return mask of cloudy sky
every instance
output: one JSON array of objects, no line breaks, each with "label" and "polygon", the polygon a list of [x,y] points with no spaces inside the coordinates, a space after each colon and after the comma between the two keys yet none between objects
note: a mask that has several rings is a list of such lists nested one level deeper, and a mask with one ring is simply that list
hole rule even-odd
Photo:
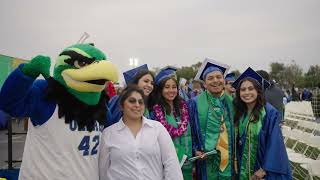
[{"label": "cloudy sky", "polygon": [[97,47],[104,51],[111,60],[119,67],[121,72],[129,69],[129,58],[134,57],[139,59],[139,64],[147,63],[149,67],[162,67],[167,65],[188,66],[209,57],[232,66],[231,70],[236,69],[243,71],[248,65],[256,69],[269,69],[270,62],[279,62],[287,64],[293,60],[305,70],[311,65],[320,64],[320,0],[314,0],[214,0],[89,0],[56,0],[52,1],[38,0],[1,0],[0,5],[0,54],[29,59],[38,54],[44,54],[49,56],[54,60],[62,49],[77,42],[84,32],[90,33],[87,42],[94,42]]}]

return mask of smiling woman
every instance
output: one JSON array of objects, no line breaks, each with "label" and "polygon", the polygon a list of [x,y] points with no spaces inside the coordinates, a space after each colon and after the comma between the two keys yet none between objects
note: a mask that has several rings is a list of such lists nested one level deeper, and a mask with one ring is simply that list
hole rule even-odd
[{"label": "smiling woman", "polygon": [[[142,127],[140,126],[139,125],[141,120],[144,112],[145,106],[143,97],[145,96],[141,90],[142,89],[136,89],[136,91],[133,87],[132,90],[130,89],[125,90],[120,97],[120,105],[123,112],[123,117],[122,119],[125,123],[130,124],[132,123],[138,125],[137,127],[139,129]],[[130,126],[129,128],[133,131],[134,131],[135,137],[137,132],[135,131],[134,126]],[[130,128],[132,127],[133,129]]]},{"label": "smiling woman", "polygon": [[191,132],[189,122],[189,113],[187,105],[185,101],[179,96],[178,91],[178,84],[176,78],[174,74],[175,70],[169,67],[161,70],[157,75],[155,79],[158,86],[156,92],[156,103],[153,107],[153,111],[152,113],[155,117],[155,119],[161,123],[165,127],[169,133],[173,141],[182,170],[183,174],[185,180],[189,180],[192,179],[192,163],[185,163],[186,159],[192,157]]},{"label": "smiling woman", "polygon": [[270,84],[252,69],[250,67],[232,84],[236,89],[236,96],[234,100],[235,116],[234,115],[235,127],[235,134],[237,137],[235,142],[236,146],[236,150],[235,154],[237,158],[235,159],[238,163],[237,166],[239,179],[292,179],[290,166],[287,154],[279,124],[281,119],[281,116],[277,110],[271,105],[265,102],[264,91]]},{"label": "smiling woman", "polygon": [[[153,73],[151,73],[148,69],[147,65],[146,64],[127,71],[123,73],[127,85],[133,84],[131,85],[137,85],[143,92],[144,96],[144,100],[145,106],[143,115],[147,118],[152,118],[150,117],[149,108],[150,110],[152,105],[153,100],[152,98],[148,98],[153,94],[155,87],[154,82],[154,78]],[[122,109],[121,111],[119,100],[120,100],[119,96],[115,96],[109,101],[108,106],[108,113],[109,117],[108,121],[107,126],[109,126],[119,121],[123,114]]]},{"label": "smiling woman", "polygon": [[120,121],[106,128],[103,133],[102,141],[99,158],[100,178],[102,180],[125,179],[129,180],[138,179],[168,180],[170,179],[181,180],[183,179],[177,156],[172,142],[170,136],[166,130],[159,122],[148,119],[143,116],[145,106],[144,101],[144,93],[137,85],[130,85],[121,92],[120,99],[120,105],[123,112],[123,116]]}]

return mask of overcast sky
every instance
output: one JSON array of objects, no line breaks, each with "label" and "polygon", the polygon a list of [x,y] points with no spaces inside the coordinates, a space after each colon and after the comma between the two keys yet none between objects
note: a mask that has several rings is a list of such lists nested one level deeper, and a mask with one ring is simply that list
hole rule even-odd
[{"label": "overcast sky", "polygon": [[237,69],[241,71],[250,66],[257,70],[262,69],[270,70],[268,65],[272,62],[290,63],[292,59],[306,71],[310,65],[320,64],[320,0],[224,0],[102,0],[98,1],[92,0],[56,0],[52,1],[38,0],[0,0],[0,54],[29,59],[38,54],[44,54],[49,56],[54,60],[62,49],[77,42],[84,32],[91,34],[86,42],[94,42],[97,47],[104,51],[111,60],[123,71],[130,69],[129,64],[129,57],[135,57],[139,59],[139,64],[147,63],[149,68],[158,67],[163,67],[167,65],[188,66],[202,60],[206,57],[231,65],[231,70]]}]

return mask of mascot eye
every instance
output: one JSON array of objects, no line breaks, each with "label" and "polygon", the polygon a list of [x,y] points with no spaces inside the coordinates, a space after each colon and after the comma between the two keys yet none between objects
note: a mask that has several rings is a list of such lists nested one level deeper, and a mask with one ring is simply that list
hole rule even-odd
[{"label": "mascot eye", "polygon": [[88,63],[84,61],[80,61],[76,60],[74,62],[74,66],[78,68],[81,68],[87,65],[88,65]]}]

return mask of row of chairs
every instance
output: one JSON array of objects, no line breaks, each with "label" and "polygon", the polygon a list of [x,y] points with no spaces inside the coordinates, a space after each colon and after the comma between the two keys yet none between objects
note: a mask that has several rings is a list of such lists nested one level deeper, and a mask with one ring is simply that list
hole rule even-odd
[{"label": "row of chairs", "polygon": [[304,132],[310,133],[316,136],[319,136],[320,134],[320,127],[319,123],[318,123],[314,121],[308,121],[302,120],[298,118],[295,118],[288,116],[286,117],[285,118],[285,122],[286,126],[290,127],[292,129],[298,129]]},{"label": "row of chairs", "polygon": [[315,122],[316,122],[316,118],[312,115],[303,114],[292,112],[288,110],[288,111],[285,112],[287,113],[286,116],[289,117],[294,118],[306,121]]},{"label": "row of chairs", "polygon": [[291,102],[286,105],[285,120],[285,124],[282,128],[282,132],[284,137],[285,144],[287,148],[287,151],[292,168],[293,174],[294,179],[320,179],[320,138],[319,134],[320,130],[320,125],[316,122],[312,112],[311,106],[310,102]]},{"label": "row of chairs", "polygon": [[[319,160],[320,154],[320,136],[314,136],[313,134],[309,133],[296,129],[292,129],[289,127],[283,126],[283,134],[285,138],[285,144],[287,148],[287,152],[289,157],[289,160],[293,163],[291,163],[294,175],[294,177],[302,175],[300,174],[305,174],[304,177],[310,177],[311,180],[314,177],[320,177],[320,171],[319,167],[320,159]],[[308,172],[308,174],[304,173]],[[300,179],[302,178],[297,178]]]},{"label": "row of chairs", "polygon": [[311,102],[309,101],[292,101],[287,104],[286,103],[285,109],[285,113],[292,113],[299,118],[304,119],[308,119],[313,120],[315,119],[314,116],[311,105]]}]

